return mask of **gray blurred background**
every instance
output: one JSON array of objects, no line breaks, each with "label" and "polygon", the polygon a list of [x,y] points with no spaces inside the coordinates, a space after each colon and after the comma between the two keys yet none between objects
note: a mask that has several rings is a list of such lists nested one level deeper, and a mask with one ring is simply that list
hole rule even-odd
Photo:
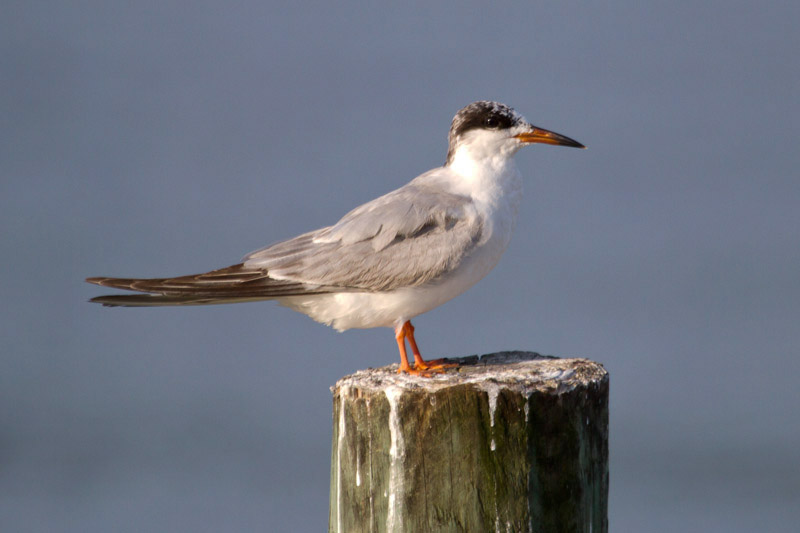
[{"label": "gray blurred background", "polygon": [[415,320],[423,353],[433,358],[518,349],[600,360],[612,374],[610,522],[612,531],[795,531],[800,517],[800,357],[800,194],[798,137],[800,121],[800,10],[797,3],[714,1],[496,4],[461,3],[396,7],[365,4],[297,3],[282,8],[263,2],[22,2],[4,1],[0,25],[0,227],[3,276],[0,282],[0,530],[76,532],[203,531],[324,531],[327,525],[331,422],[330,386],[348,372],[398,361],[390,329],[337,333],[272,303],[176,309],[108,309],[85,302],[104,291],[81,281],[89,275],[154,276],[187,274],[232,264],[253,249],[333,222],[352,207],[397,187],[444,160],[449,122],[457,109],[476,99],[495,99],[511,104],[535,124],[573,137],[590,147],[585,151],[536,146],[516,156],[527,187],[516,234],[500,265],[469,293]]}]

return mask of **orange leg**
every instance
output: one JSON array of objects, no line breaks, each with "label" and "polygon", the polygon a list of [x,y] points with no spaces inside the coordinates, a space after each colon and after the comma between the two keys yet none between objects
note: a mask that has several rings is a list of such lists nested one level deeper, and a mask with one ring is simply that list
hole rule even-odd
[{"label": "orange leg", "polygon": [[405,372],[411,374],[415,372],[410,366],[407,357],[405,342],[406,333],[405,333],[404,325],[395,328],[396,337],[401,359],[401,363],[397,373]]},{"label": "orange leg", "polygon": [[[401,365],[398,371],[416,375],[429,376],[433,373],[440,373],[446,368],[458,367],[458,364],[444,363],[444,359],[439,359],[427,362],[422,358],[419,349],[414,337],[414,328],[410,321],[406,321],[402,325],[395,328],[396,337],[401,357]],[[411,368],[408,362],[405,341],[406,337],[408,339],[415,361],[414,369]]]}]

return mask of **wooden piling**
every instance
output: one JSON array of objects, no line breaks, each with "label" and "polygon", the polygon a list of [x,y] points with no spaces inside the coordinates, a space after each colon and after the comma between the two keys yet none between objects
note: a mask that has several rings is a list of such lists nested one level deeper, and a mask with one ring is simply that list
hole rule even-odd
[{"label": "wooden piling", "polygon": [[396,374],[397,365],[361,371],[340,380],[332,390],[334,395],[329,531],[337,533],[382,532],[606,532],[608,491],[608,375],[601,365],[585,359],[555,359],[528,352],[506,352],[463,359],[461,369],[427,379]]}]

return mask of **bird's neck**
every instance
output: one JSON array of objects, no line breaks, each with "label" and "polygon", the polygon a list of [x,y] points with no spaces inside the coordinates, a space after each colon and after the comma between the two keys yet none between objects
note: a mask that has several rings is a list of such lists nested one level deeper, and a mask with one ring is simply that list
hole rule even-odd
[{"label": "bird's neck", "polygon": [[476,200],[492,204],[512,200],[512,203],[517,203],[522,190],[521,177],[514,162],[512,155],[501,152],[486,156],[473,154],[471,150],[464,147],[456,152],[448,166],[453,172],[459,176],[458,184],[459,192],[470,196]]}]

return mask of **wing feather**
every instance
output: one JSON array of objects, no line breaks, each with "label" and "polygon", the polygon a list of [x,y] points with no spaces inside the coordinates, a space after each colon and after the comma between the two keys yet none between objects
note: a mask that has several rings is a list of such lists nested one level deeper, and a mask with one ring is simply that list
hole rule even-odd
[{"label": "wing feather", "polygon": [[241,263],[206,273],[170,278],[123,278],[101,277],[87,278],[87,282],[107,287],[151,293],[146,295],[113,295],[94,298],[92,301],[106,305],[142,306],[185,305],[195,305],[217,303],[227,303],[236,301],[272,299],[280,297],[326,293],[331,290],[296,282],[272,279],[264,269],[245,268]]},{"label": "wing feather", "polygon": [[374,291],[383,291],[420,285],[433,280],[455,269],[470,253],[481,239],[483,224],[469,197],[444,191],[418,179],[405,186],[355,209],[346,215],[336,224],[254,252],[244,258],[243,266],[266,269],[272,278],[314,285]]},{"label": "wing feather", "polygon": [[149,293],[144,295],[115,295],[98,297],[91,301],[113,306],[203,305],[347,291],[388,291],[404,287],[414,287],[436,280],[457,268],[481,242],[484,223],[470,197],[450,192],[436,183],[446,169],[436,169],[417,178],[405,186],[352,210],[334,225],[304,234],[248,254],[240,264],[196,275],[149,279],[100,277],[88,278],[88,282],[103,286]]}]

